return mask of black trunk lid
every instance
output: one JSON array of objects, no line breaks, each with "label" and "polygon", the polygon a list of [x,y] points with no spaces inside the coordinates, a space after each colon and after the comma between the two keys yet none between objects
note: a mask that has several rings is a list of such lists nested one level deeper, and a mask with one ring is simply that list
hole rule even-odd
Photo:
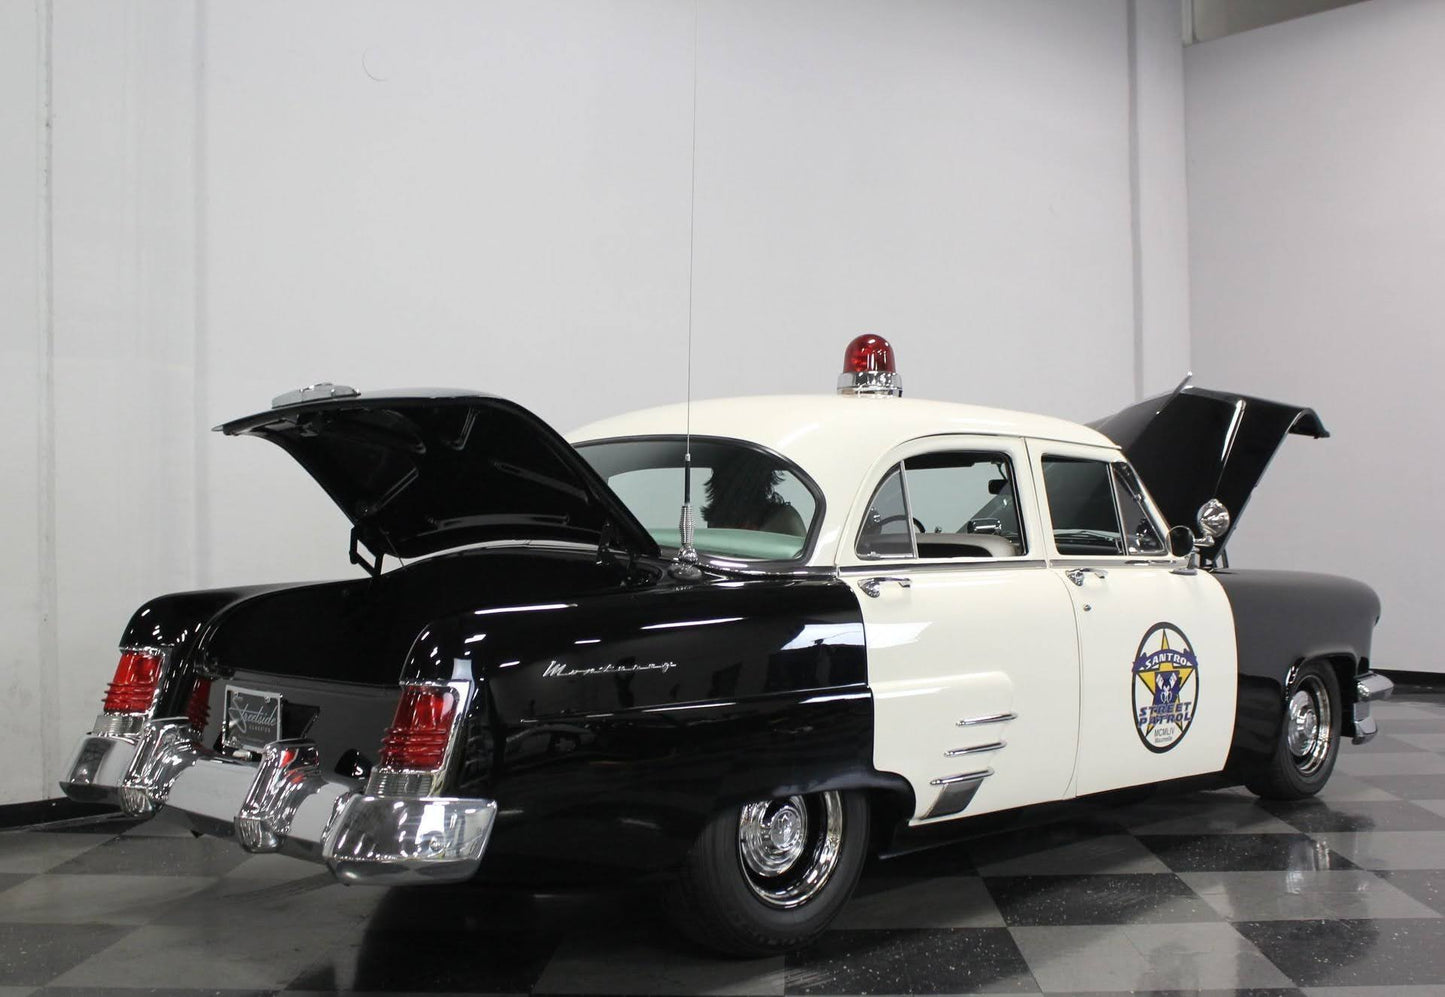
[{"label": "black trunk lid", "polygon": [[216,429],[228,435],[249,435],[269,440],[284,449],[310,473],[354,525],[353,537],[376,555],[411,558],[461,546],[496,540],[563,540],[614,547],[647,556],[658,556],[657,544],[604,482],[563,438],[527,409],[502,398],[482,393],[440,389],[362,393],[335,389],[326,393],[294,393],[279,400],[272,409],[226,423]]}]

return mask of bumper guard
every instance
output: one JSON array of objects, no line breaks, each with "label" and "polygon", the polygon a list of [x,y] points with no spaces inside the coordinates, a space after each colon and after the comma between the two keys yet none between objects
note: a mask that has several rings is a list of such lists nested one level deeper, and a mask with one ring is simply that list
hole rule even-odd
[{"label": "bumper guard", "polygon": [[1377,721],[1371,716],[1370,703],[1390,698],[1394,689],[1394,683],[1385,676],[1372,672],[1366,672],[1356,678],[1355,699],[1353,706],[1354,735],[1352,741],[1356,745],[1366,743],[1378,733]]}]

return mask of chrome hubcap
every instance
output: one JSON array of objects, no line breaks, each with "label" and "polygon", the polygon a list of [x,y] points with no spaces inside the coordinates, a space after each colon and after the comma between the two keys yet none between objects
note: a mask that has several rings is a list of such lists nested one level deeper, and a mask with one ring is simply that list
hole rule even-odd
[{"label": "chrome hubcap", "polygon": [[1307,753],[1309,747],[1313,744],[1318,732],[1318,717],[1315,711],[1313,701],[1305,691],[1299,691],[1292,697],[1289,709],[1289,728],[1287,733],[1288,743],[1292,754],[1299,756]]},{"label": "chrome hubcap", "polygon": [[843,814],[840,797],[835,791],[805,797],[799,796],[749,803],[740,810],[738,830],[738,852],[745,879],[754,895],[770,906],[785,908],[795,907],[810,899],[823,887],[836,865],[841,847]]},{"label": "chrome hubcap", "polygon": [[1292,756],[1297,770],[1304,775],[1312,775],[1325,763],[1333,740],[1331,705],[1327,690],[1317,675],[1308,675],[1289,701],[1286,722],[1286,745]]},{"label": "chrome hubcap", "polygon": [[794,796],[785,800],[757,802],[744,806],[739,820],[739,848],[744,862],[749,871],[760,876],[777,876],[795,863],[802,854],[807,823],[806,809],[802,797]]}]

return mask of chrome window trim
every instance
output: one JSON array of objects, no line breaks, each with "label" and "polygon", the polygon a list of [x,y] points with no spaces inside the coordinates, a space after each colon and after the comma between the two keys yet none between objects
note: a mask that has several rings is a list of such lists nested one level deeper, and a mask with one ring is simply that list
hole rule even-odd
[{"label": "chrome window trim", "polygon": [[[1122,486],[1128,490],[1132,499],[1137,503],[1154,531],[1161,544],[1161,550],[1157,552],[1130,551],[1131,537],[1127,531],[1123,535],[1126,556],[1141,558],[1169,557],[1167,527],[1161,530],[1162,521],[1147,498],[1137,474],[1127,460],[1121,459],[1111,463],[1112,475],[1116,488],[1116,506],[1118,502],[1117,487]],[[1120,509],[1121,519],[1122,526],[1122,509]]]},{"label": "chrome window trim", "polygon": [[[1002,570],[1012,568],[1048,568],[1048,561],[1043,558],[994,559],[990,558],[905,560],[889,557],[887,571],[926,572],[935,572],[965,570]],[[836,570],[836,574],[845,577],[878,574],[881,565],[875,562],[861,565],[841,565]]]},{"label": "chrome window trim", "polygon": [[899,472],[900,484],[904,504],[905,528],[910,541],[911,560],[919,560],[917,537],[913,529],[913,523],[914,517],[908,484],[907,465],[907,458],[900,460],[897,466]]}]

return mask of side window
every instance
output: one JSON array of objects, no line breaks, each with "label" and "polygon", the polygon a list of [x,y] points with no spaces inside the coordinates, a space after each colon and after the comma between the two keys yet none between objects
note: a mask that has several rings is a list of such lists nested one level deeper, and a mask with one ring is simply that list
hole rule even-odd
[{"label": "side window", "polygon": [[857,553],[864,558],[914,557],[913,530],[910,523],[902,483],[901,465],[895,465],[885,476],[875,493],[864,519],[856,547]]},{"label": "side window", "polygon": [[1052,521],[1055,547],[1060,554],[1089,555],[1115,555],[1125,553],[1114,495],[1113,480],[1110,464],[1099,461],[1046,455],[1042,460],[1046,496]]},{"label": "side window", "polygon": [[865,518],[856,549],[864,557],[974,558],[1019,556],[1026,548],[1018,508],[1011,462],[1003,453],[952,451],[912,456],[890,470],[878,488]]},{"label": "side window", "polygon": [[1127,463],[1119,462],[1113,465],[1115,490],[1119,508],[1125,529],[1124,538],[1128,555],[1156,556],[1167,553],[1160,527],[1148,513],[1144,500],[1142,490],[1134,471]]}]

